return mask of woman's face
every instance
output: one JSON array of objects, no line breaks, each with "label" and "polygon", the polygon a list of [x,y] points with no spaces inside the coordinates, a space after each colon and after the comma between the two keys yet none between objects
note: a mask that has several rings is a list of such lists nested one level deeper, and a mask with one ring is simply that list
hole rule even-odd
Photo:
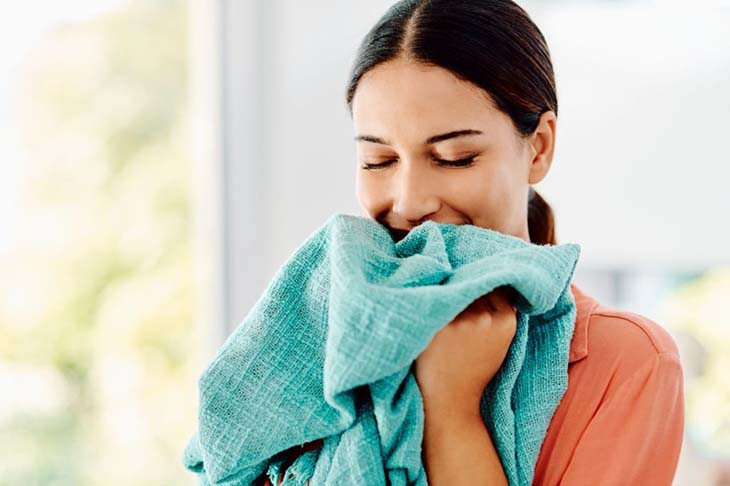
[{"label": "woman's face", "polygon": [[[543,114],[538,129],[527,139],[520,138],[509,116],[495,108],[483,90],[452,75],[448,70],[398,59],[376,66],[361,78],[352,103],[358,167],[356,179],[357,196],[360,206],[367,216],[393,230],[398,241],[411,229],[427,220],[457,224],[467,223],[529,240],[527,216],[529,186],[542,180],[549,169],[554,145],[555,117],[552,111]],[[460,161],[461,166],[449,166],[447,161]]]}]

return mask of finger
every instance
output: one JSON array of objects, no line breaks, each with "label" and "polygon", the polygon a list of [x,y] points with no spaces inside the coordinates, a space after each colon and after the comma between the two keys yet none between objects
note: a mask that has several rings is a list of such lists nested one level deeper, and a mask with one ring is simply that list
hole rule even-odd
[{"label": "finger", "polygon": [[480,306],[480,311],[485,309],[491,313],[497,312],[497,309],[493,302],[491,294],[488,293],[481,296],[477,299]]},{"label": "finger", "polygon": [[502,286],[493,290],[490,294],[492,303],[497,310],[501,312],[505,312],[509,311],[513,312],[517,311],[513,303],[514,298],[513,296],[514,290],[510,287]]},{"label": "finger", "polygon": [[471,302],[462,312],[463,315],[471,315],[478,316],[482,315],[485,311],[491,313],[496,312],[496,309],[490,301],[489,294],[483,294]]}]

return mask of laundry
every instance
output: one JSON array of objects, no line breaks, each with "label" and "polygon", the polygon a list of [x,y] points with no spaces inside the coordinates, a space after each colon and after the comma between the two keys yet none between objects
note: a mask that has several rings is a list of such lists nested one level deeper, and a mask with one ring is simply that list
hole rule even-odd
[{"label": "laundry", "polygon": [[568,354],[577,310],[569,288],[580,253],[579,244],[537,245],[510,235],[468,224],[458,225],[425,221],[396,243],[385,226],[369,218],[335,213],[294,251],[235,330],[229,336],[199,379],[199,423],[184,452],[184,466],[199,475],[201,485],[255,485],[266,475],[273,480],[278,476],[287,450],[321,438],[324,446],[301,455],[287,470],[286,484],[386,486],[427,485],[421,454],[424,418],[422,397],[410,367],[434,335],[477,298],[501,286],[513,287],[517,312],[517,329],[502,366],[482,394],[481,413],[511,486],[531,484],[534,468],[549,422],[567,388]]}]

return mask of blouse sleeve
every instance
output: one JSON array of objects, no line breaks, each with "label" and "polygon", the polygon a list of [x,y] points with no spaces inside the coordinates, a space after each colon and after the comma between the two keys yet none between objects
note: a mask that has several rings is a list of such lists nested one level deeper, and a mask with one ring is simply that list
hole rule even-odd
[{"label": "blouse sleeve", "polygon": [[670,352],[662,352],[657,354],[637,370],[609,396],[603,402],[590,422],[576,448],[560,484],[566,486],[590,485],[671,485],[676,469],[683,438],[684,424],[684,385],[682,371],[678,355]]}]

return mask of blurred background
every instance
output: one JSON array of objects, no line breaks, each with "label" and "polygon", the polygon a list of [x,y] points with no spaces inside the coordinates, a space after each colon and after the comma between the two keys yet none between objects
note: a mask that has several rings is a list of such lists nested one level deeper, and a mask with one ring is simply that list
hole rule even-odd
[{"label": "blurred background", "polygon": [[[6,8],[0,20],[0,438],[0,486],[196,485],[194,476],[182,467],[182,451],[197,424],[197,378],[222,341],[238,324],[294,249],[334,212],[360,214],[353,185],[356,166],[352,126],[344,104],[345,81],[360,39],[393,1],[291,0],[26,0]],[[730,275],[730,157],[727,149],[730,97],[730,1],[520,1],[544,33],[554,59],[560,108],[555,157],[550,175],[536,187],[556,211],[558,243],[575,242],[583,247],[574,282],[604,303],[646,315],[670,331],[680,347],[686,380],[686,435],[675,485],[730,485]]]}]

